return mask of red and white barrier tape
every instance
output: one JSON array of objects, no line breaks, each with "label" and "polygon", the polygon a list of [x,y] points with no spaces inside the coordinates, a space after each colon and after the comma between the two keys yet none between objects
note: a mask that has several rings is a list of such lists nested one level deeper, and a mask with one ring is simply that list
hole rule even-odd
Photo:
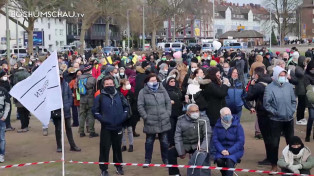
[{"label": "red and white barrier tape", "polygon": [[59,161],[52,161],[40,162],[26,163],[22,164],[18,164],[10,165],[0,166],[0,169],[10,168],[17,167],[21,167],[35,165],[47,164],[59,162],[62,162],[62,160],[57,160]]},{"label": "red and white barrier tape", "polygon": [[256,173],[265,174],[280,175],[284,175],[303,176],[314,176],[314,175],[300,174],[289,173],[277,172],[268,171],[256,170],[247,169],[231,168],[218,167],[210,166],[203,166],[185,165],[179,165],[161,164],[150,164],[132,163],[117,163],[99,162],[91,162],[73,161],[69,161],[69,163],[80,164],[101,164],[110,165],[129,166],[137,166],[141,167],[145,166],[150,167],[162,167],[167,168],[172,167],[181,168],[202,169],[219,170],[230,171],[241,172]]}]

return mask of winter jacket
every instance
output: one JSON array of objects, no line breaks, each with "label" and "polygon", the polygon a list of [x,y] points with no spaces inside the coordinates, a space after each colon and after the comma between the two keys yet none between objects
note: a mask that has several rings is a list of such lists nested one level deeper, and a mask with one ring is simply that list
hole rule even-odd
[{"label": "winter jacket", "polygon": [[[25,68],[19,68],[14,74],[13,78],[13,82],[12,84],[13,86],[17,84],[19,82],[25,79],[30,76],[30,73],[28,72],[27,71]],[[17,108],[24,107],[22,104],[15,99],[14,100],[14,101],[16,105]]]},{"label": "winter jacket", "polygon": [[[309,148],[308,147],[304,147],[304,150],[303,155],[302,155],[300,160],[294,158],[293,165],[296,165],[301,164],[303,170],[311,170],[314,166],[314,158],[312,155],[311,157],[311,152]],[[289,145],[285,147],[282,153],[282,157],[279,159],[277,163],[280,168],[283,168],[288,169],[289,164],[286,162],[292,157],[293,159],[293,155],[292,152],[289,151]]]},{"label": "winter jacket", "polygon": [[267,67],[271,66],[270,61],[271,60],[266,57],[263,58],[263,63],[265,66],[265,68],[269,68]]},{"label": "winter jacket", "polygon": [[10,107],[11,102],[10,100],[10,96],[8,92],[4,87],[0,86],[0,117],[6,119],[8,117],[11,106]]},{"label": "winter jacket", "polygon": [[295,76],[297,79],[296,78],[297,82],[297,83],[295,87],[295,91],[297,96],[302,95],[306,95],[306,90],[304,84],[304,62],[305,58],[304,56],[300,56],[298,60],[298,64],[295,69]]},{"label": "winter jacket", "polygon": [[[314,85],[314,75],[308,74],[310,73],[306,73],[304,77],[304,84],[305,88],[309,85]],[[309,102],[306,97],[307,107],[310,108],[314,108],[314,104],[309,103]]]},{"label": "winter jacket", "polygon": [[136,98],[137,98],[140,91],[140,90],[144,88],[144,81],[147,76],[147,74],[144,69],[140,66],[137,66],[136,69],[137,74],[135,79],[136,83],[135,86],[136,84],[135,90],[135,94]]},{"label": "winter jacket", "polygon": [[209,117],[210,123],[211,126],[215,126],[215,125],[217,121],[220,116],[220,109],[221,109],[226,106],[226,102],[225,99],[228,93],[228,86],[224,85],[219,85],[215,83],[211,82],[210,83],[204,86],[204,90],[203,94],[206,101],[207,101],[208,105],[206,112],[208,117]]},{"label": "winter jacket", "polygon": [[183,155],[189,152],[193,151],[197,149],[198,141],[198,122],[200,125],[200,135],[201,149],[206,151],[207,144],[206,143],[206,131],[205,122],[201,120],[206,120],[207,124],[207,137],[208,147],[210,142],[212,132],[210,127],[208,118],[205,116],[201,116],[198,120],[194,120],[189,117],[189,116],[185,114],[179,117],[177,122],[174,140],[175,140],[175,146],[179,156]]},{"label": "winter jacket", "polygon": [[111,131],[117,131],[122,129],[122,126],[126,119],[127,119],[129,108],[128,104],[126,102],[128,101],[123,97],[124,96],[119,94],[121,93],[117,91],[112,95],[108,94],[105,90],[101,90],[101,94],[96,97],[94,101],[94,105],[92,109],[93,114],[95,118],[96,119],[97,119],[101,122],[102,128],[104,128]]},{"label": "winter jacket", "polygon": [[[226,103],[227,107],[229,107],[232,113],[233,114],[237,114],[238,109],[244,105],[248,109],[252,108],[251,107],[251,105],[245,100],[246,94],[245,88],[241,81],[239,79],[233,80],[231,77],[230,81],[231,85],[228,90],[228,94],[226,97]],[[242,111],[242,108],[241,109]]]},{"label": "winter jacket", "polygon": [[[63,104],[64,118],[71,118],[71,108],[73,103],[72,92],[67,82],[63,79],[61,83],[61,88]],[[59,110],[52,111],[52,118],[54,114],[58,114],[59,117],[56,118],[61,118],[61,109],[57,109]]]},{"label": "winter jacket", "polygon": [[[212,140],[215,147],[217,151],[215,156],[215,160],[219,159],[220,158],[227,158],[232,160],[236,163],[238,163],[244,153],[244,148],[245,138],[244,131],[240,123],[239,117],[235,116],[233,116],[232,124],[231,125],[227,130],[223,127],[221,123],[221,119],[218,120],[214,128],[213,132],[213,136]],[[229,152],[229,155],[227,156],[222,155],[221,151],[226,150]]]},{"label": "winter jacket", "polygon": [[171,117],[172,118],[176,118],[183,114],[182,110],[183,106],[182,99],[182,94],[180,90],[177,86],[173,87],[169,86],[168,87],[170,79],[166,85],[166,89],[168,93],[170,100],[173,100],[174,102],[174,104],[172,104]]},{"label": "winter jacket", "polygon": [[270,113],[271,113],[271,120],[278,121],[289,121],[293,120],[293,116],[295,111],[296,111],[296,99],[292,85],[290,83],[286,82],[281,85],[278,81],[279,75],[282,71],[284,71],[285,70],[278,66],[273,69],[275,70],[274,71],[273,82],[267,86],[265,90],[263,104],[265,109]]},{"label": "winter jacket", "polygon": [[271,77],[268,75],[264,75],[264,76],[260,78],[256,81],[255,85],[250,85],[250,86],[247,93],[246,100],[249,101],[255,101],[256,105],[255,104],[255,109],[259,115],[260,112],[261,113],[267,113],[267,112],[263,105],[263,101],[265,89],[267,85],[271,83],[272,81]]},{"label": "winter jacket", "polygon": [[[129,109],[128,114],[129,118],[125,121],[123,125],[124,127],[128,127],[132,125],[132,120],[133,122],[134,118],[138,118],[136,116],[138,115],[137,110],[137,104],[134,94],[131,90],[128,90],[128,92],[126,96],[125,97],[129,105]],[[121,89],[122,88],[117,89],[120,91]]]},{"label": "winter jacket", "polygon": [[[91,106],[93,105],[94,99],[95,88],[96,84],[96,80],[92,75],[88,73],[85,73],[78,77],[77,85],[79,82],[79,80],[87,78],[87,82],[85,86],[86,90],[87,91],[85,95],[80,95],[80,104],[89,104]],[[77,87],[79,87],[78,84]]]},{"label": "winter jacket", "polygon": [[253,75],[255,68],[260,67],[265,67],[266,68],[264,64],[263,63],[263,57],[261,55],[257,55],[256,57],[256,61],[252,64],[249,72],[250,76],[254,76]]},{"label": "winter jacket", "polygon": [[143,129],[144,133],[149,134],[155,134],[165,132],[171,129],[170,118],[172,104],[171,106],[171,101],[167,92],[165,88],[159,82],[159,87],[157,91],[155,93],[151,90],[145,85],[143,89],[139,92],[138,99],[138,110],[140,114],[144,121],[144,127]]}]

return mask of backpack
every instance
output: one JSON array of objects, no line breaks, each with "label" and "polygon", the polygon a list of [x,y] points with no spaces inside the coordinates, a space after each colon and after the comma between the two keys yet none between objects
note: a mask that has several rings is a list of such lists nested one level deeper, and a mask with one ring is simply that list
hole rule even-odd
[{"label": "backpack", "polygon": [[314,86],[313,85],[309,85],[306,87],[307,93],[306,91],[306,96],[308,100],[309,103],[313,104],[314,102]]},{"label": "backpack", "polygon": [[87,84],[88,77],[86,78],[80,79],[78,82],[78,86],[80,96],[81,95],[86,95],[87,91],[86,88],[86,82]]}]

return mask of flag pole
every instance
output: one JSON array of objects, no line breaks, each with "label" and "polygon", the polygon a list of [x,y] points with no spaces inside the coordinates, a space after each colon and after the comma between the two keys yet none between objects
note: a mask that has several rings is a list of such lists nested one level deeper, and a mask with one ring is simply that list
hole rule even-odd
[{"label": "flag pole", "polygon": [[61,112],[61,136],[62,140],[61,138],[62,142],[62,156],[61,161],[62,159],[62,176],[65,176],[65,158],[64,143],[64,114],[63,107],[62,105]]}]

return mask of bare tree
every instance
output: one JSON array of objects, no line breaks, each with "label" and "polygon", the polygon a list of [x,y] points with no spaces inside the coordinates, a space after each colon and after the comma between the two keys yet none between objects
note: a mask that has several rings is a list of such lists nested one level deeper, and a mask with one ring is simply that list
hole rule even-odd
[{"label": "bare tree", "polygon": [[[28,12],[36,14],[43,13],[53,9],[57,9],[62,2],[61,0],[52,0],[48,1],[36,0],[11,0],[9,6],[11,10],[21,13]],[[17,23],[27,32],[28,36],[28,53],[31,54],[33,53],[33,38],[34,24],[37,19],[36,15],[27,15],[23,17],[23,22],[21,22],[12,17],[9,16],[9,19],[14,22]],[[6,15],[5,10],[4,12],[1,8],[0,10],[0,14],[5,15]]]},{"label": "bare tree", "polygon": [[[303,1],[295,0],[265,0],[264,2],[265,6],[273,12],[272,19],[279,27],[278,28],[278,33],[282,35],[280,37],[281,41],[280,41],[282,44],[283,39],[289,32],[293,32],[296,25],[295,26],[296,20],[296,11],[298,7],[302,2]],[[282,23],[280,23],[280,18],[282,18]]]}]

